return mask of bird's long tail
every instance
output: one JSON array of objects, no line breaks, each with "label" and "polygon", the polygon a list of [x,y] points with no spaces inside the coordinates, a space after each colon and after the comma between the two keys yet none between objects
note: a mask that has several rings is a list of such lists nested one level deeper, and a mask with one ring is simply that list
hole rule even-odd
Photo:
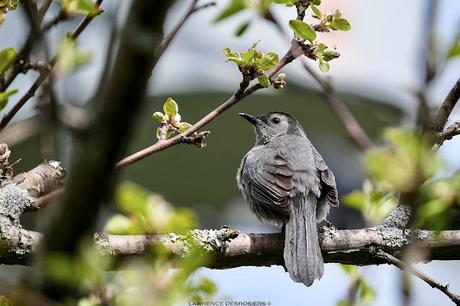
[{"label": "bird's long tail", "polygon": [[293,211],[289,220],[285,227],[285,239],[284,256],[285,266],[291,278],[296,282],[300,282],[309,287],[316,279],[321,279],[324,270],[323,265],[323,260],[318,240],[316,217],[316,204],[318,200],[312,195],[302,199],[294,199]]}]

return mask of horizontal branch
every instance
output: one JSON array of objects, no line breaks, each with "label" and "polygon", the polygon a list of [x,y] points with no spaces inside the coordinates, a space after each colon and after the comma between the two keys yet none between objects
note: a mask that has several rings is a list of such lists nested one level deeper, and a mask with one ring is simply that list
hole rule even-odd
[{"label": "horizontal branch", "polygon": [[[208,253],[212,255],[214,260],[207,266],[211,268],[224,269],[245,266],[260,266],[283,265],[283,255],[284,237],[278,233],[263,234],[259,233],[239,233],[227,228],[217,230],[193,230],[186,236],[174,234],[154,235],[118,235],[96,234],[94,240],[101,252],[105,254],[126,256],[143,254],[153,244],[160,244],[177,254],[185,254],[190,248],[190,237]],[[435,260],[460,260],[460,231],[443,231],[438,235],[430,231],[413,231],[383,226],[379,227],[349,230],[338,230],[333,228],[325,227],[320,236],[320,243],[325,262],[359,265],[375,265],[387,263],[386,260],[376,255],[379,249],[396,257],[400,256],[403,250],[409,243],[413,237],[427,250],[428,256],[424,261]],[[21,230],[8,241],[9,249],[22,255],[14,256],[10,253],[7,257],[1,256],[0,260],[2,264],[25,264],[39,246],[42,234]]]}]

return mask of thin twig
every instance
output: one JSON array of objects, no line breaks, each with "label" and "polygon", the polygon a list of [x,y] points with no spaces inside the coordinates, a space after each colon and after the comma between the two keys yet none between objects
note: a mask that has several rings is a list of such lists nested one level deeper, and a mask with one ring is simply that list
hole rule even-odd
[{"label": "thin twig", "polygon": [[374,145],[370,139],[346,105],[337,95],[334,88],[332,86],[328,81],[323,79],[303,60],[302,65],[304,68],[322,88],[322,92],[326,99],[329,104],[343,124],[346,130],[351,137],[360,148],[365,151],[371,149]]},{"label": "thin twig", "polygon": [[38,13],[38,17],[40,20],[44,20],[43,19],[50,6],[52,2],[52,0],[45,0],[40,8],[39,8]]},{"label": "thin twig", "polygon": [[[48,76],[50,74],[50,70],[43,70],[29,89],[16,103],[11,110],[6,113],[3,117],[0,122],[0,131],[2,131],[6,126],[29,99],[33,97],[38,89]],[[86,17],[72,33],[70,33],[69,38],[76,40],[82,32],[94,18],[96,16],[90,15]],[[54,67],[57,61],[57,56],[54,56],[52,60],[48,63],[50,67]],[[103,0],[98,0],[95,4],[98,7],[98,9]]]},{"label": "thin twig", "polygon": [[[119,169],[134,163],[153,154],[183,142],[185,138],[202,128],[229,108],[259,89],[264,88],[258,83],[247,88],[243,93],[236,95],[240,91],[240,87],[237,92],[215,109],[202,118],[185,132],[169,139],[161,141],[159,141],[151,146],[137,152],[119,161],[116,165],[116,169]],[[276,73],[286,65],[294,60],[297,55],[292,55],[298,53],[293,51],[295,47],[293,46],[283,57],[279,62],[268,74],[269,78],[273,77]],[[246,85],[243,81],[241,86]]]},{"label": "thin twig", "polygon": [[435,280],[419,270],[418,270],[411,265],[404,262],[400,260],[392,255],[380,250],[376,252],[378,256],[386,260],[387,262],[392,264],[404,271],[407,271],[419,278],[425,282],[433,288],[435,288],[439,290],[449,297],[456,305],[460,305],[460,296],[454,293],[449,290],[449,286],[447,283],[443,284],[436,281]]},{"label": "thin twig", "polygon": [[185,14],[180,20],[174,27],[171,31],[164,39],[162,43],[157,51],[155,55],[158,58],[160,58],[164,52],[169,46],[179,31],[183,26],[190,16],[199,11],[206,8],[217,5],[215,4],[217,3],[213,1],[200,5],[198,5],[198,0],[193,0],[189,8]]},{"label": "thin twig", "polygon": [[37,35],[37,31],[39,31],[39,27],[52,1],[50,0],[46,0],[42,6],[36,11],[34,10],[36,16],[32,16],[30,11],[27,9],[28,14],[31,26],[31,28],[24,44],[20,51],[19,51],[13,64],[3,83],[0,83],[0,92],[5,91],[14,80],[19,73],[23,72],[23,68],[20,62],[27,59],[31,53],[34,45],[36,41],[40,35]]},{"label": "thin twig", "polygon": [[437,112],[435,117],[433,121],[434,129],[435,131],[442,132],[443,129],[450,115],[456,104],[460,98],[460,77],[451,89]]},{"label": "thin twig", "polygon": [[64,190],[64,188],[59,188],[45,195],[40,197],[36,200],[35,201],[33,207],[32,207],[27,211],[35,211],[44,207],[52,201],[58,196],[62,194]]},{"label": "thin twig", "polygon": [[[373,143],[345,104],[337,95],[332,85],[318,74],[307,64],[305,60],[302,60],[302,66],[311,77],[320,85],[323,94],[326,98],[326,100],[340,120],[348,133],[358,146],[365,151],[373,147]],[[264,18],[271,22],[282,36],[287,39],[289,36],[278,21],[270,11]]]},{"label": "thin twig", "polygon": [[439,133],[438,134],[436,138],[436,143],[434,147],[436,151],[444,142],[444,141],[452,139],[455,135],[460,135],[460,122],[455,122],[443,131]]},{"label": "thin twig", "polygon": [[68,19],[70,15],[64,10],[61,10],[58,14],[42,26],[42,32],[45,32],[49,30],[60,22]]}]

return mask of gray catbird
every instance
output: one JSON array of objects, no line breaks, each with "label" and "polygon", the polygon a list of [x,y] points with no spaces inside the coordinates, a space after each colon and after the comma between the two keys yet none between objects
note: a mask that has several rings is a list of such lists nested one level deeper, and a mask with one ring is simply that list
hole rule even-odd
[{"label": "gray catbird", "polygon": [[302,127],[291,115],[281,112],[271,112],[258,117],[243,113],[238,114],[248,120],[255,128],[256,140],[255,145],[246,155],[243,159],[237,174],[238,186],[250,207],[260,220],[283,226],[285,234],[284,257],[285,267],[293,281],[310,286],[315,279],[320,279],[323,274],[323,261],[318,240],[317,223],[325,219],[330,206],[338,206],[338,196],[334,175],[328,167],[321,156],[309,141]]}]

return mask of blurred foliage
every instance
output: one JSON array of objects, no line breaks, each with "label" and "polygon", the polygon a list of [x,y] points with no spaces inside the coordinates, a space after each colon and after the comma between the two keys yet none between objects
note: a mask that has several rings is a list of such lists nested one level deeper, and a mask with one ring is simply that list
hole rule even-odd
[{"label": "blurred foliage", "polygon": [[417,220],[416,226],[419,227],[425,226],[434,230],[440,230],[448,228],[451,224],[452,219],[454,215],[452,209],[458,209],[460,202],[460,173],[456,173],[452,177],[430,181],[422,186],[421,195],[421,206],[417,211],[416,222]]},{"label": "blurred foliage", "polygon": [[460,173],[449,178],[441,179],[434,179],[434,175],[439,175],[444,168],[441,160],[432,149],[429,140],[418,132],[393,128],[386,130],[385,137],[388,142],[388,147],[371,151],[367,153],[364,159],[364,163],[370,179],[364,183],[362,191],[353,192],[345,197],[346,205],[360,210],[372,224],[379,224],[398,203],[398,194],[403,193],[409,193],[414,192],[420,194],[419,203],[403,203],[416,209],[415,227],[427,227],[434,230],[448,229],[453,214],[451,209],[458,206],[460,202]]},{"label": "blurred foliage", "polygon": [[0,93],[0,111],[4,109],[8,102],[10,97],[11,96],[17,93],[19,91],[16,89],[11,89]]},{"label": "blurred foliage", "polygon": [[60,3],[63,9],[68,15],[77,14],[88,16],[95,16],[99,14],[100,12],[99,8],[90,0],[59,0]]},{"label": "blurred foliage", "polygon": [[17,7],[19,1],[17,0],[0,0],[0,25],[2,24],[5,19],[5,14],[10,10],[15,10]]},{"label": "blurred foliage", "polygon": [[13,48],[6,48],[0,51],[0,73],[4,73],[11,65],[15,59],[16,57],[16,50]]},{"label": "blurred foliage", "polygon": [[449,60],[457,57],[460,56],[460,38],[458,38],[451,44],[447,52],[446,59]]},{"label": "blurred foliage", "polygon": [[435,152],[431,149],[431,145],[428,138],[415,131],[392,128],[385,131],[384,136],[390,146],[380,149],[374,150],[366,154],[364,161],[365,167],[372,181],[378,185],[379,190],[386,190],[394,192],[410,192],[416,189],[419,182],[424,182],[431,177],[441,168],[442,164]]},{"label": "blurred foliage", "polygon": [[57,56],[58,56],[57,67],[58,71],[62,74],[66,74],[71,72],[90,62],[91,58],[91,52],[87,51],[78,50],[75,40],[68,38],[64,38],[59,44]]},{"label": "blurred foliage", "polygon": [[6,297],[2,295],[0,295],[0,306],[12,306],[14,305],[11,300]]},{"label": "blurred foliage", "polygon": [[357,209],[362,213],[368,223],[372,225],[379,225],[397,205],[397,198],[394,192],[384,190],[380,190],[367,179],[363,184],[362,191],[355,191],[345,196],[343,200],[347,206]]},{"label": "blurred foliage", "polygon": [[[160,306],[175,305],[188,301],[212,300],[217,288],[213,281],[204,277],[193,277],[193,272],[208,262],[209,258],[191,241],[190,247],[187,252],[179,256],[174,254],[163,246],[157,245],[152,246],[145,255],[120,262],[116,262],[113,257],[106,256],[91,243],[84,244],[76,257],[70,257],[59,254],[49,254],[42,263],[45,272],[48,277],[59,283],[74,289],[84,297],[79,300],[78,305],[82,306],[91,305],[156,305]],[[123,183],[117,189],[116,195],[120,210],[127,215],[118,215],[109,220],[106,227],[110,232],[118,234],[153,234],[172,231],[181,233],[196,227],[194,215],[189,211],[176,210],[160,196],[132,183]],[[118,272],[108,272],[116,269]]]},{"label": "blurred foliage", "polygon": [[[16,50],[12,48],[6,48],[0,51],[0,79],[3,79],[4,75],[3,75],[10,67],[14,61],[16,57]],[[4,109],[7,104],[9,100],[9,97],[16,93],[17,93],[18,89],[12,89],[1,92],[0,93],[0,111]],[[1,1],[0,4],[1,6]]]},{"label": "blurred foliage", "polygon": [[176,209],[160,195],[150,192],[136,184],[126,182],[119,185],[116,191],[116,199],[119,209],[124,214],[115,214],[106,224],[105,231],[111,234],[129,235],[130,234],[155,234],[172,232],[179,233],[184,233],[188,230],[196,227],[196,218],[191,210],[183,209]]},{"label": "blurred foliage", "polygon": [[352,294],[346,299],[341,300],[335,305],[340,306],[364,306],[373,304],[376,299],[376,293],[374,289],[369,284],[364,277],[359,268],[355,266],[349,265],[340,264],[345,273],[350,277],[350,283],[349,294]]}]

